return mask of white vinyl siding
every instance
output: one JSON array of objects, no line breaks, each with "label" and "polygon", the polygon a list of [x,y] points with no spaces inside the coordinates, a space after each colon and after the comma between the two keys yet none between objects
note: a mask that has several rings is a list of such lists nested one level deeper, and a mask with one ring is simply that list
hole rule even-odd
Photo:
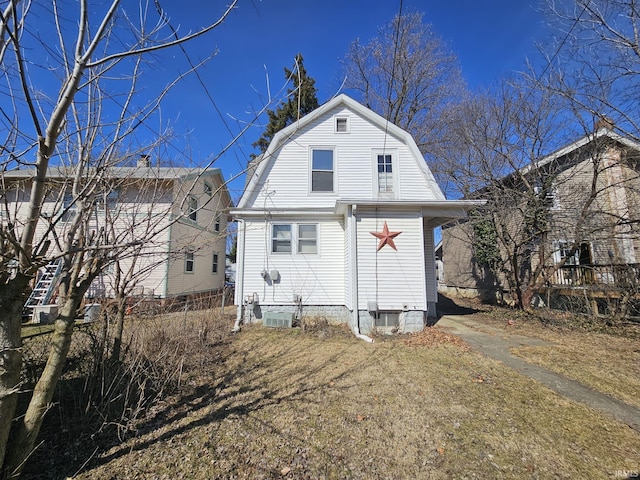
[{"label": "white vinyl siding", "polygon": [[[358,279],[359,283],[358,300],[360,310],[366,310],[369,302],[376,302],[380,311],[426,310],[425,267],[423,245],[421,212],[410,213],[386,212],[379,210],[376,218],[375,211],[359,212],[358,231]],[[386,220],[389,230],[403,232],[394,238],[397,251],[387,245],[376,253],[379,240],[369,232],[381,232]]]},{"label": "white vinyl siding", "polygon": [[[318,235],[317,254],[269,254],[266,259],[264,253],[266,235],[268,241],[271,234],[271,226],[262,221],[246,221],[244,256],[243,289],[245,293],[258,293],[261,305],[293,305],[293,295],[300,295],[305,305],[344,305],[344,232],[342,219],[335,218],[316,222]],[[270,284],[261,277],[262,270],[269,272],[276,269],[281,277],[276,284]],[[303,219],[283,220],[278,224],[309,224]]]},{"label": "white vinyl siding", "polygon": [[[249,196],[246,208],[263,208],[265,204],[274,209],[287,209],[294,205],[298,208],[333,208],[338,198],[373,200],[378,198],[377,185],[377,172],[371,157],[376,152],[392,152],[395,185],[402,185],[401,192],[395,192],[394,198],[400,200],[434,200],[439,198],[432,190],[433,185],[418,162],[424,163],[423,158],[415,158],[412,152],[401,139],[385,132],[365,119],[353,114],[347,109],[330,112],[296,132],[287,143],[275,151],[269,159],[263,160],[271,163],[265,171],[269,173],[268,182],[258,184],[253,195]],[[334,150],[334,192],[312,192],[311,148]],[[349,135],[335,133],[335,116],[349,115]]]}]

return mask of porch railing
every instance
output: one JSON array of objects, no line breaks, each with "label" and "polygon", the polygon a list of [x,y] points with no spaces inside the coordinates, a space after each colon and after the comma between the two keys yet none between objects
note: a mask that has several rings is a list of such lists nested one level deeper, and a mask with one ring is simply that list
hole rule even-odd
[{"label": "porch railing", "polygon": [[550,283],[555,286],[599,286],[617,288],[625,288],[640,285],[640,264],[635,263],[633,264],[586,265],[565,265],[550,274]]}]

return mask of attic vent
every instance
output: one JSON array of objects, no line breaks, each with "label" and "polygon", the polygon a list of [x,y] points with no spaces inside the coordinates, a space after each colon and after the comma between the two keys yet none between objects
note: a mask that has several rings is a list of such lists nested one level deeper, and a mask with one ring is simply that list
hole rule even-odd
[{"label": "attic vent", "polygon": [[267,327],[278,328],[292,328],[293,313],[269,312],[265,312],[263,319],[263,326]]}]

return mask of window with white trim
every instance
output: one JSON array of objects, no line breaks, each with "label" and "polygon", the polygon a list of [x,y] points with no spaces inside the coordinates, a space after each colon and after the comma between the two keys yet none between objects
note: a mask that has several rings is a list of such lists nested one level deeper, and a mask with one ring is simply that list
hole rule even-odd
[{"label": "window with white trim", "polygon": [[298,224],[298,244],[297,253],[306,254],[317,254],[317,224]]},{"label": "window with white trim", "polygon": [[280,254],[280,253],[289,254],[317,254],[318,250],[318,224],[313,224],[301,223],[297,224],[272,224],[271,249],[271,253]]},{"label": "window with white trim", "polygon": [[213,192],[213,188],[212,185],[206,182],[204,182],[204,193],[209,196],[212,196]]},{"label": "window with white trim", "polygon": [[377,154],[378,193],[393,193],[393,183],[394,185],[392,156],[391,154]]},{"label": "window with white trim", "polygon": [[185,254],[185,263],[184,267],[185,273],[194,273],[195,269],[195,253],[192,251],[187,251]]},{"label": "window with white trim", "polygon": [[198,207],[198,201],[196,197],[194,196],[189,196],[188,199],[188,218],[193,221],[195,222],[197,221]]},{"label": "window with white trim", "polygon": [[335,132],[338,133],[349,133],[349,124],[348,117],[335,117]]},{"label": "window with white trim", "polygon": [[72,221],[75,216],[77,210],[76,205],[74,201],[73,194],[69,193],[65,193],[63,199],[62,209],[61,213],[60,220],[64,222],[68,222]]},{"label": "window with white trim", "polygon": [[214,231],[216,232],[220,232],[221,223],[220,219],[220,215],[218,212],[215,216],[214,227]]},{"label": "window with white trim", "polygon": [[330,149],[312,149],[311,156],[311,192],[334,192],[334,151]]},{"label": "window with white trim", "polygon": [[272,244],[271,253],[291,253],[292,248],[291,239],[291,224],[272,224]]}]

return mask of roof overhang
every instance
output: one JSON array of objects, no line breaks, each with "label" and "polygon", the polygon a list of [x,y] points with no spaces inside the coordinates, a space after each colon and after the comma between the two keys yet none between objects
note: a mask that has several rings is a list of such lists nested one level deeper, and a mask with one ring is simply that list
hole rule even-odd
[{"label": "roof overhang", "polygon": [[293,217],[337,217],[341,216],[331,209],[249,209],[235,208],[230,210],[230,214],[235,218],[252,218]]},{"label": "roof overhang", "polygon": [[482,206],[487,202],[483,200],[390,200],[386,201],[366,200],[351,200],[345,199],[336,201],[335,212],[339,214],[345,214],[349,206],[359,208],[376,208],[400,210],[421,208],[423,217],[428,219],[428,225],[432,227],[436,227],[454,220],[459,219],[466,218],[468,210]]}]

